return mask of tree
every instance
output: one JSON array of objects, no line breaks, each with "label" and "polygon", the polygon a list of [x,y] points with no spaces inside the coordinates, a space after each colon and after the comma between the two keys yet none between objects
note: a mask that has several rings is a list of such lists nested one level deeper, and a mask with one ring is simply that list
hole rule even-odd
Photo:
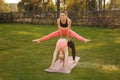
[{"label": "tree", "polygon": [[50,0],[49,4],[47,6],[47,11],[51,12],[55,12],[56,8],[52,0]]},{"label": "tree", "polygon": [[77,12],[85,10],[85,0],[67,0],[66,3],[68,12],[69,11],[77,11]]},{"label": "tree", "polygon": [[41,12],[50,10],[54,10],[54,6],[52,0],[21,0],[21,2],[19,2],[18,7],[20,11],[31,12]]},{"label": "tree", "polygon": [[71,16],[69,17],[75,21],[74,19],[76,19],[81,16],[82,12],[81,14],[81,11],[85,11],[86,9],[85,5],[86,6],[85,0],[67,0],[66,3],[66,7],[67,5],[66,9],[68,13],[69,16]]},{"label": "tree", "polygon": [[18,7],[19,11],[31,12],[36,10],[37,8],[38,6],[39,8],[39,4],[40,4],[42,0],[20,0],[22,1],[18,3]]},{"label": "tree", "polygon": [[107,1],[105,0],[103,0],[103,8],[105,11],[106,6],[105,2]]},{"label": "tree", "polygon": [[111,0],[110,7],[111,10],[117,10],[115,9],[119,10],[118,9],[120,10],[120,0],[113,0],[115,1]]},{"label": "tree", "polygon": [[86,4],[87,2],[86,6],[88,11],[93,11],[97,10],[97,1],[95,0],[85,0],[87,1]]},{"label": "tree", "polygon": [[0,0],[0,12],[9,12],[10,10],[10,9],[6,3],[2,0]]}]

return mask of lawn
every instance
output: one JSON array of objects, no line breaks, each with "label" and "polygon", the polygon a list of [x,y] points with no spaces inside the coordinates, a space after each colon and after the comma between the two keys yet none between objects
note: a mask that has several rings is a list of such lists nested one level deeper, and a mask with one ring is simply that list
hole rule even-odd
[{"label": "lawn", "polygon": [[[77,51],[77,56],[80,56],[81,58],[77,65],[75,67],[70,74],[52,73],[45,72],[44,69],[48,68],[50,65],[52,59],[52,55],[58,38],[56,37],[38,44],[31,41],[34,39],[39,38],[52,32],[56,30],[57,30],[57,26],[45,25],[22,24],[0,24],[0,80],[120,80],[120,29],[103,28],[91,27],[73,26],[72,29],[76,32],[82,36],[91,40],[90,42],[86,44],[75,39],[76,38],[71,38],[75,43]],[[69,48],[70,53],[69,53],[71,56],[71,52]]]}]

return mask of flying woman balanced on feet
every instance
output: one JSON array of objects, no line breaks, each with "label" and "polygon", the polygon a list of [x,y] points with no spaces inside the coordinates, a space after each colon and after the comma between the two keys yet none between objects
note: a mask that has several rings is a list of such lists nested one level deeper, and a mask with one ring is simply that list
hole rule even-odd
[{"label": "flying woman balanced on feet", "polygon": [[61,37],[62,39],[62,36],[66,36],[69,42],[69,38],[70,36],[75,38],[79,40],[79,41],[83,41],[85,43],[89,41],[90,41],[90,40],[83,37],[79,35],[73,31],[72,32],[71,25],[71,21],[67,16],[67,12],[66,11],[62,11],[60,14],[60,16],[57,21],[58,26],[58,30],[47,35],[42,37],[43,38],[36,39],[32,41],[37,42],[38,42],[38,43],[49,39],[55,37]]}]

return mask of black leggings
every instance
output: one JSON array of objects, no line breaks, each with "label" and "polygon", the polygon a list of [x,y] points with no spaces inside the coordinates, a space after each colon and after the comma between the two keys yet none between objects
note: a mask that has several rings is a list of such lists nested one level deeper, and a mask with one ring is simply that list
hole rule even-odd
[{"label": "black leggings", "polygon": [[75,46],[73,42],[74,41],[69,40],[71,41],[68,41],[67,46],[68,44],[68,48],[69,46],[72,50],[72,54],[73,60],[75,60],[76,52]]}]

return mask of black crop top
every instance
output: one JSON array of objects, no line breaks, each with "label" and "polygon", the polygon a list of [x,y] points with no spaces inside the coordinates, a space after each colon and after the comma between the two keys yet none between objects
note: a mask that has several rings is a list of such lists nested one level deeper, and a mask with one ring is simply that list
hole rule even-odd
[{"label": "black crop top", "polygon": [[66,18],[66,23],[64,25],[61,21],[61,18],[60,20],[60,26],[63,27],[68,27],[67,19]]}]

